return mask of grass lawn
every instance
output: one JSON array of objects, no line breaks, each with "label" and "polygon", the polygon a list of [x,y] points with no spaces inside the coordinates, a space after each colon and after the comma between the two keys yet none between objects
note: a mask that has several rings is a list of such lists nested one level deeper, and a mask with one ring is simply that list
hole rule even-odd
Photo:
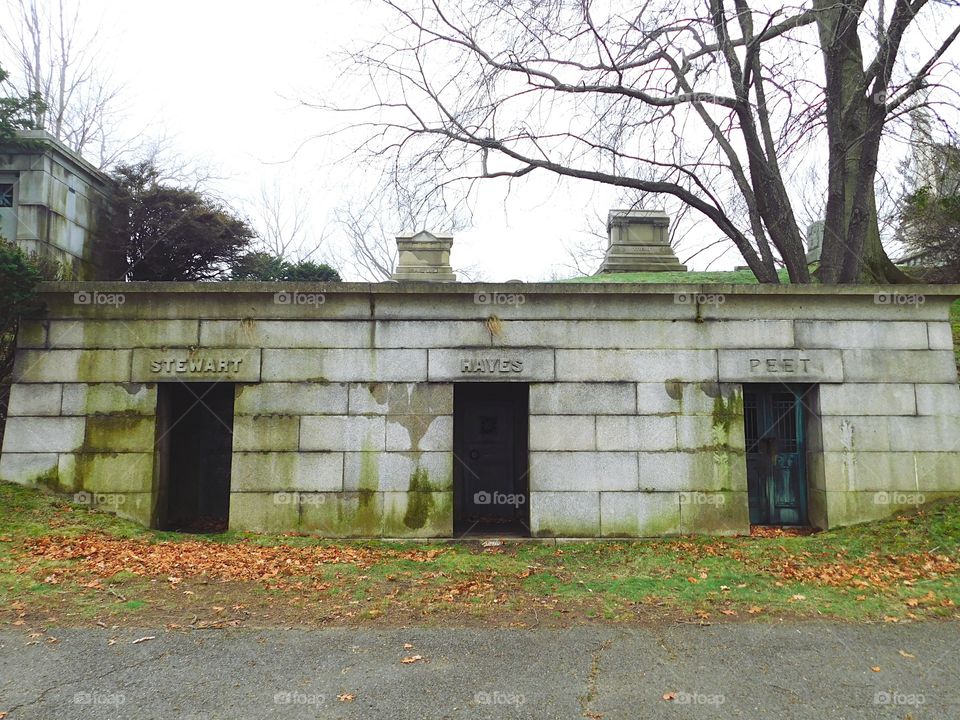
[{"label": "grass lawn", "polygon": [[129,625],[178,627],[380,625],[434,624],[447,626],[558,627],[581,623],[714,622],[826,617],[860,621],[900,622],[960,616],[960,501],[925,508],[915,514],[873,524],[804,536],[790,536],[771,531],[769,537],[710,538],[688,537],[631,542],[571,543],[557,545],[526,543],[487,547],[478,544],[339,542],[304,536],[228,534],[197,536],[152,531],[103,513],[72,505],[62,497],[9,484],[0,484],[0,621],[29,631],[40,643],[45,626]]}]

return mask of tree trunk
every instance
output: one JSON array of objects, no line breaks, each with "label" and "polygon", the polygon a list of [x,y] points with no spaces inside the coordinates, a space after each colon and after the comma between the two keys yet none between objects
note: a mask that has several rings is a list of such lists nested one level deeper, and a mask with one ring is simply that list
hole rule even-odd
[{"label": "tree trunk", "polygon": [[829,155],[828,192],[823,243],[818,277],[822,283],[892,283],[909,282],[910,278],[892,263],[881,244],[876,207],[875,183],[880,140],[886,113],[885,96],[868,97],[858,25],[863,8],[859,2],[835,4],[830,0],[817,0],[818,23],[826,80],[826,113]]}]

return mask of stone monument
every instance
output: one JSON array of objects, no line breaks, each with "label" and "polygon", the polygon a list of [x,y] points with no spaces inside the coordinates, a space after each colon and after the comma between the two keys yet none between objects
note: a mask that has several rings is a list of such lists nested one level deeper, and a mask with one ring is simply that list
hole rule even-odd
[{"label": "stone monument", "polygon": [[819,262],[821,254],[825,223],[821,220],[812,223],[808,226],[806,234],[807,253],[805,259],[808,264]]},{"label": "stone monument", "polygon": [[444,235],[438,236],[426,231],[422,231],[410,236],[400,236],[396,238],[399,256],[393,279],[399,281],[456,282],[456,276],[450,265],[450,251],[454,237]]},{"label": "stone monument", "polygon": [[669,243],[669,216],[660,210],[637,210],[615,209],[609,212],[607,225],[609,242],[605,257],[600,269],[600,273],[687,271],[686,266],[680,263]]}]

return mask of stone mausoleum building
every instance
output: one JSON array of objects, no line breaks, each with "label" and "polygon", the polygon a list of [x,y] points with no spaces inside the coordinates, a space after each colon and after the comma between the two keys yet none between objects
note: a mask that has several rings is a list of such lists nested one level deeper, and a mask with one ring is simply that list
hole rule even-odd
[{"label": "stone mausoleum building", "polygon": [[[157,528],[293,531],[336,537],[450,537],[466,533],[510,533],[540,537],[620,538],[686,533],[745,534],[752,524],[838,526],[882,517],[892,511],[960,492],[960,398],[948,312],[956,287],[846,287],[595,283],[473,284],[404,281],[375,284],[145,283],[56,283],[43,286],[46,316],[26,323],[21,334],[0,465],[0,479],[83,494],[90,502]],[[420,234],[407,242],[403,274],[449,278],[449,239]]]},{"label": "stone mausoleum building", "polygon": [[77,280],[93,280],[105,276],[109,262],[96,238],[97,226],[109,192],[109,178],[72,150],[42,130],[19,132],[20,144],[0,145],[0,237],[16,244],[28,253],[53,259],[61,263],[68,277]]}]

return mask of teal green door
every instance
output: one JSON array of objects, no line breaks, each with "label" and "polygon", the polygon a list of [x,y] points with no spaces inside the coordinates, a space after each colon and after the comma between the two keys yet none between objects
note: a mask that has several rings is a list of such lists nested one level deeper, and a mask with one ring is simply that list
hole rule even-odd
[{"label": "teal green door", "polygon": [[802,401],[807,388],[778,385],[746,385],[744,389],[744,413],[749,506],[751,524],[768,525],[807,525],[807,489],[804,426],[804,405]]}]

